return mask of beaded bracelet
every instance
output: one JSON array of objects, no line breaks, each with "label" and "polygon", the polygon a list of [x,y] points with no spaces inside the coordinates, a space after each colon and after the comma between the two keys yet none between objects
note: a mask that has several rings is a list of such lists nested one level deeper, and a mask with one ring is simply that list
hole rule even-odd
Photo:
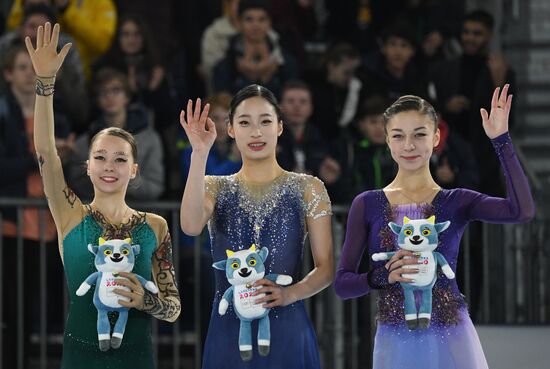
[{"label": "beaded bracelet", "polygon": [[55,75],[51,77],[47,77],[37,76],[36,85],[36,94],[40,96],[48,96],[53,95],[54,91],[55,79]]}]

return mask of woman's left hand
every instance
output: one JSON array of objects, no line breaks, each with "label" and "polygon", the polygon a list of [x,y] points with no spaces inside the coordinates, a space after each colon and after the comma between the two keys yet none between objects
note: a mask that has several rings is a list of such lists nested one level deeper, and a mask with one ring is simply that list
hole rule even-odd
[{"label": "woman's left hand", "polygon": [[129,291],[121,289],[114,289],[114,292],[118,295],[126,297],[130,299],[130,301],[118,300],[118,303],[122,306],[130,308],[135,308],[139,310],[143,309],[144,301],[144,289],[135,274],[131,273],[124,272],[120,272],[119,274],[121,278],[116,279],[117,285],[123,286],[128,288],[131,290]]},{"label": "woman's left hand", "polygon": [[505,84],[499,97],[500,87],[496,88],[493,95],[490,114],[483,107],[480,111],[483,123],[483,127],[487,135],[491,139],[493,139],[507,132],[508,132],[508,123],[512,100],[513,95],[508,95],[509,84]]},{"label": "woman's left hand", "polygon": [[265,308],[272,308],[278,306],[285,306],[291,303],[289,298],[288,289],[270,280],[266,279],[262,279],[257,281],[252,285],[255,287],[260,287],[251,295],[256,296],[262,294],[266,295],[255,300],[255,303]]}]

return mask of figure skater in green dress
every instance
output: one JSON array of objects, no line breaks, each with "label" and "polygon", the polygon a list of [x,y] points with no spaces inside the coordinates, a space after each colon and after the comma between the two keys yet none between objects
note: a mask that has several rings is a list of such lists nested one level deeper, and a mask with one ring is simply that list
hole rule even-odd
[{"label": "figure skater in green dress", "polygon": [[[109,128],[100,132],[91,139],[87,173],[94,185],[94,198],[90,204],[83,204],[66,184],[60,160],[55,147],[53,110],[53,99],[55,76],[71,46],[67,44],[57,53],[59,25],[53,27],[47,22],[44,27],[40,26],[37,33],[36,48],[28,37],[25,41],[37,78],[35,114],[34,142],[49,206],[57,228],[60,253],[66,275],[70,300],[69,314],[66,322],[61,368],[78,369],[115,368],[150,369],[155,367],[151,339],[151,315],[159,319],[173,322],[180,314],[180,302],[172,260],[172,247],[166,221],[160,216],[131,209],[124,201],[129,181],[136,176],[138,169],[136,144],[131,134],[119,128]],[[80,297],[76,295],[77,289],[87,276],[96,271],[94,263],[94,256],[88,249],[88,244],[97,245],[100,237],[106,240],[131,238],[133,244],[140,244],[140,252],[136,257],[133,273],[121,272],[116,284],[127,288],[117,288],[113,292],[125,299],[119,300],[119,304],[130,309],[123,342],[120,348],[101,352],[98,344],[97,321],[98,313],[93,303],[93,294],[89,293]],[[143,289],[135,274],[151,280],[159,287],[158,295]],[[110,313],[109,319],[112,328],[118,313]]]}]

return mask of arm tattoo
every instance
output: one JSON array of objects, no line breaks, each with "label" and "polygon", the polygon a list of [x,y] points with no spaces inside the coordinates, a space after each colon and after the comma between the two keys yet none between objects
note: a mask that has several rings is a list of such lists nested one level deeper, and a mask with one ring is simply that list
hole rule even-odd
[{"label": "arm tattoo", "polygon": [[170,234],[168,233],[153,255],[153,262],[157,267],[156,281],[159,291],[158,295],[155,295],[146,290],[144,296],[144,305],[143,311],[152,315],[159,319],[171,321],[175,319],[179,314],[181,307],[172,258],[172,248]]},{"label": "arm tattoo", "polygon": [[[55,79],[47,78],[43,78],[45,81],[43,81],[39,78],[37,78],[36,83],[36,94],[40,96],[49,96],[53,94],[55,89],[54,87],[55,85],[54,83]],[[46,82],[46,80],[50,80],[48,81]]]},{"label": "arm tattoo", "polygon": [[63,192],[67,201],[71,207],[73,207],[76,201],[77,197],[75,193],[68,187],[63,188]]},{"label": "arm tattoo", "polygon": [[45,162],[45,161],[42,155],[39,155],[38,158],[39,171],[41,176],[43,175],[42,172],[42,168]]},{"label": "arm tattoo", "polygon": [[181,309],[179,299],[175,301],[171,299],[162,299],[158,296],[153,294],[146,289],[144,292],[144,307],[142,310],[143,312],[148,313],[152,315],[156,318],[162,320],[173,321],[178,316]]}]

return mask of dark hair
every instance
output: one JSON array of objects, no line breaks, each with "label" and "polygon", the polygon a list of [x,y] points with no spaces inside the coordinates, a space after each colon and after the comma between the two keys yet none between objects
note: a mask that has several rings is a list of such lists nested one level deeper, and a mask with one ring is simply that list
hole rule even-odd
[{"label": "dark hair", "polygon": [[304,90],[308,92],[310,96],[312,96],[312,92],[310,86],[305,82],[301,80],[290,80],[285,83],[282,88],[280,96],[281,96],[281,99],[288,90],[293,90],[295,89]]},{"label": "dark hair", "polygon": [[360,54],[358,50],[352,45],[347,43],[338,43],[331,46],[327,51],[324,57],[323,64],[325,67],[329,64],[335,64],[337,65],[348,59],[360,59]]},{"label": "dark hair", "polygon": [[494,28],[494,22],[495,24],[494,18],[490,13],[484,10],[479,9],[470,12],[466,14],[463,20],[463,24],[468,21],[474,22],[478,22],[484,25],[488,30],[492,32]]},{"label": "dark hair", "polygon": [[57,20],[54,12],[51,6],[44,4],[35,4],[31,5],[25,6],[24,10],[24,14],[22,24],[31,16],[35,14],[40,14],[45,15],[49,19],[50,23],[55,24]]},{"label": "dark hair", "polygon": [[260,9],[265,11],[270,18],[272,13],[271,2],[268,0],[242,0],[239,2],[238,9],[238,16],[241,17],[244,13],[246,11],[252,9]]},{"label": "dark hair", "polygon": [[276,98],[272,92],[267,88],[257,84],[252,84],[243,88],[236,93],[231,102],[229,112],[229,123],[233,125],[233,120],[236,108],[245,100],[255,97],[260,97],[266,100],[270,104],[272,105],[276,113],[278,122],[282,122],[282,113]]},{"label": "dark hair", "polygon": [[17,57],[20,53],[26,53],[28,56],[28,53],[24,45],[20,44],[15,44],[15,45],[9,48],[3,57],[1,61],[2,63],[1,62],[2,71],[13,71],[13,69],[15,65],[15,61]]},{"label": "dark hair", "polygon": [[112,68],[108,67],[104,67],[97,71],[94,77],[94,89],[96,97],[99,96],[99,90],[106,84],[110,82],[115,80],[121,82],[126,96],[130,98],[132,94],[128,80],[127,76],[119,70]]},{"label": "dark hair", "polygon": [[384,44],[388,42],[389,39],[393,37],[402,39],[409,43],[415,49],[417,45],[417,41],[415,37],[415,31],[411,24],[407,21],[403,19],[399,19],[394,22],[384,29],[381,35],[381,39]]},{"label": "dark hair", "polygon": [[122,139],[130,144],[132,156],[135,163],[137,160],[137,156],[138,154],[137,149],[137,145],[135,139],[133,135],[127,131],[121,128],[115,127],[109,127],[100,131],[93,136],[90,141],[89,148],[89,154],[91,150],[94,143],[100,136],[105,135],[117,137]]},{"label": "dark hair", "polygon": [[374,95],[363,100],[359,106],[358,111],[356,116],[356,120],[359,121],[369,116],[383,115],[386,110],[390,104],[388,100],[384,97],[379,95]]},{"label": "dark hair", "polygon": [[152,38],[149,26],[140,16],[133,14],[126,14],[117,21],[117,26],[116,35],[108,51],[93,65],[93,69],[97,70],[107,66],[123,71],[124,73],[128,73],[127,55],[121,50],[120,43],[120,39],[122,27],[125,23],[130,22],[135,23],[142,38],[142,50],[143,58],[139,59],[140,63],[140,67],[150,73],[151,69],[156,66],[162,64],[160,55]]},{"label": "dark hair", "polygon": [[402,112],[412,111],[416,111],[420,114],[428,116],[434,123],[434,132],[438,127],[438,122],[439,120],[435,110],[431,104],[425,100],[417,96],[413,95],[404,95],[394,102],[384,113],[384,127],[387,134],[387,126],[392,117]]}]

